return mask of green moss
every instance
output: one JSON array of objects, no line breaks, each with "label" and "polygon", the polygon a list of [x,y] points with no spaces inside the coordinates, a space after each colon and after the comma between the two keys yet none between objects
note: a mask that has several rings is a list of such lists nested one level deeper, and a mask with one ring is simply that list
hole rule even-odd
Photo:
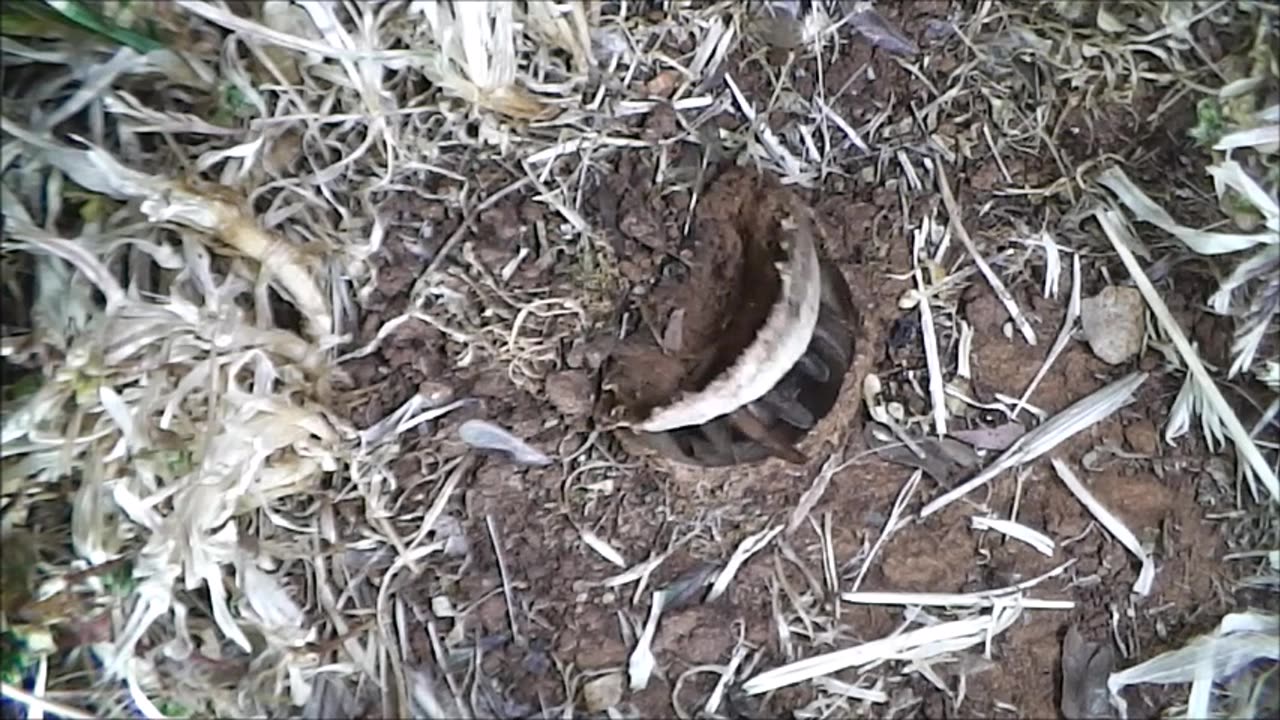
[{"label": "green moss", "polygon": [[133,561],[126,560],[115,567],[102,578],[105,589],[115,595],[126,597],[137,587],[137,581],[133,575]]},{"label": "green moss", "polygon": [[1211,147],[1216,144],[1226,132],[1225,122],[1220,104],[1213,98],[1203,98],[1197,105],[1197,124],[1189,131],[1189,135],[1202,147]]},{"label": "green moss", "polygon": [[12,383],[3,386],[0,390],[0,396],[5,404],[12,403],[17,403],[33,395],[43,384],[43,377],[38,373],[25,373]]},{"label": "green moss", "polygon": [[256,117],[257,110],[240,88],[230,83],[224,83],[218,98],[218,103],[213,116],[214,122],[221,124],[229,124],[236,119],[250,119]]},{"label": "green moss", "polygon": [[140,53],[146,53],[165,48],[153,23],[147,23],[146,34],[123,26],[104,16],[80,0],[66,0],[56,3],[42,2],[38,0],[7,0],[0,4],[0,24],[4,35],[18,37],[55,37],[67,39],[84,38],[94,40],[105,40],[112,44],[127,46]]},{"label": "green moss", "polygon": [[193,712],[180,703],[172,700],[162,699],[157,703],[157,707],[165,717],[176,718],[192,717]]},{"label": "green moss", "polygon": [[11,685],[21,685],[26,675],[35,663],[35,659],[30,652],[25,639],[13,630],[6,630],[0,633],[0,680]]}]

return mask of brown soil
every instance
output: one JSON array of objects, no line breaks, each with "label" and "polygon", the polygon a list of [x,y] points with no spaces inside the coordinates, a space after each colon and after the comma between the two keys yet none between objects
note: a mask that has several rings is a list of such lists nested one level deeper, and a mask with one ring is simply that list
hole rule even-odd
[{"label": "brown soil", "polygon": [[[717,178],[699,203],[692,244],[681,255],[688,268],[682,277],[663,277],[639,306],[641,316],[649,327],[663,329],[659,338],[646,331],[634,333],[615,350],[606,382],[622,403],[638,415],[671,399],[680,390],[692,390],[716,373],[751,341],[777,297],[778,281],[772,266],[776,259],[768,246],[779,219],[797,200],[767,175],[735,169]],[[667,330],[678,312],[680,330],[676,334]],[[674,334],[675,347],[661,347]],[[675,360],[680,367],[673,373],[668,357]]]},{"label": "brown soil", "polygon": [[[632,458],[607,437],[600,441],[626,469],[584,473],[567,484],[561,468],[522,469],[494,457],[480,459],[451,511],[466,526],[473,558],[456,583],[422,577],[423,601],[444,589],[458,608],[477,601],[464,630],[486,647],[481,669],[527,713],[565,702],[561,673],[570,664],[583,673],[626,667],[629,645],[619,628],[619,612],[642,626],[648,601],[631,604],[634,585],[608,590],[599,581],[620,571],[585,546],[576,527],[590,528],[635,563],[693,532],[652,575],[650,591],[709,565],[720,566],[743,537],[788,519],[829,451],[847,447],[850,456],[863,448],[860,383],[873,370],[893,389],[925,375],[919,340],[916,312],[896,305],[909,283],[889,278],[910,269],[910,235],[935,193],[929,188],[913,196],[914,215],[904,220],[899,190],[889,187],[876,160],[848,147],[819,191],[803,194],[833,228],[824,251],[840,266],[855,293],[864,324],[840,403],[802,445],[810,465],[796,469],[776,460],[749,467],[712,471]],[[1223,592],[1224,529],[1207,520],[1199,498],[1210,473],[1194,438],[1172,448],[1155,439],[1179,382],[1147,358],[1143,369],[1156,369],[1134,405],[1074,438],[1053,453],[1078,467],[1085,454],[1099,449],[1104,468],[1084,475],[1100,500],[1156,546],[1160,566],[1153,595],[1135,603],[1128,594],[1138,568],[1058,481],[1046,460],[1028,467],[1016,517],[1067,544],[1053,558],[968,528],[973,506],[962,501],[921,523],[908,525],[886,543],[862,590],[969,591],[1015,584],[1075,557],[1071,571],[1041,586],[1038,595],[1076,600],[1071,612],[1031,611],[994,644],[990,666],[972,661],[964,703],[959,709],[918,675],[885,689],[913,692],[923,703],[907,713],[920,716],[1057,717],[1061,639],[1072,622],[1092,641],[1122,637],[1121,665],[1149,657],[1209,628],[1234,600]],[[449,366],[457,348],[437,330],[409,322],[375,354],[347,366],[361,397],[356,421],[364,425],[384,416],[430,380],[485,401],[442,420],[446,456],[464,453],[450,430],[466,417],[490,416],[548,453],[570,453],[586,440],[600,365],[569,352],[545,392],[513,389],[502,367],[481,364],[461,372]],[[657,301],[687,308],[683,337],[695,347],[712,328],[703,317],[721,311],[724,264],[683,234],[690,196],[653,187],[654,157],[625,152],[588,194],[583,213],[605,235],[625,284],[647,286],[660,276],[682,281],[692,274],[699,295]],[[758,670],[784,664],[774,626],[770,578],[777,569],[798,589],[811,583],[794,565],[767,551],[746,565],[723,598],[711,605],[689,603],[665,613],[653,647],[660,669],[646,690],[626,697],[646,717],[671,716],[673,682],[692,665],[726,663],[739,636],[765,651]],[[1018,397],[1036,372],[1059,328],[1066,299],[1044,300],[1038,271],[1016,274],[1010,288],[1041,340],[1036,348],[1005,336],[1006,314],[980,279],[963,295],[960,313],[974,327],[973,394],[985,402],[998,392]],[[910,469],[868,457],[836,475],[811,517],[829,517],[834,550],[846,587],[862,562],[853,559],[876,538]],[[835,110],[856,127],[893,103],[897,119],[934,99],[920,81],[884,53],[855,40],[821,77]],[[1132,124],[1118,110],[1112,123],[1064,118],[1060,151],[1071,168],[1108,152],[1142,159],[1135,174],[1157,177],[1162,156],[1176,155],[1193,113],[1181,106],[1155,128]],[[1010,217],[1046,217],[1030,200],[998,195],[1006,183],[985,142],[949,176],[970,232],[992,258]],[[1133,369],[1103,364],[1081,341],[1071,343],[1031,399],[1051,414]],[[946,3],[880,4],[887,19],[910,34],[930,61],[923,72],[939,88],[965,55],[960,41],[929,30],[953,12]],[[494,269],[524,245],[538,249],[530,229],[543,208],[516,196],[491,211],[474,241]],[[363,326],[371,335],[383,318],[396,314],[425,261],[392,241]],[[841,607],[842,638],[827,638],[806,649],[811,654],[882,637],[901,621],[895,608]],[[781,716],[809,701],[812,691],[799,687],[749,699],[731,688],[722,712],[743,717]],[[1004,159],[1018,186],[1043,186],[1063,175],[1050,155],[1012,152]],[[760,59],[740,51],[728,64],[744,93],[762,107],[774,87]],[[1008,518],[1017,485],[1010,472],[968,498]],[[781,537],[821,579],[820,546],[808,522]],[[518,637],[513,637],[485,519],[491,517],[503,544]],[[571,286],[571,272],[552,258],[512,284]],[[399,466],[402,482],[412,483],[437,457],[410,439]],[[885,140],[916,161],[932,152],[918,131]],[[703,702],[718,676],[701,674],[684,685],[681,706]],[[657,111],[645,121],[644,136],[660,140],[680,132],[672,117]],[[958,134],[955,115],[990,112],[985,101],[940,114],[938,135]],[[1131,716],[1153,716],[1168,697],[1130,694]],[[796,92],[812,94],[819,78],[811,60],[794,68]],[[460,222],[435,207],[435,246]],[[608,308],[594,319],[596,337],[616,329],[619,314]],[[1106,284],[1095,269],[1083,280],[1086,297]],[[911,509],[941,492],[927,479]],[[779,132],[789,119],[777,110],[767,120]],[[934,668],[955,689],[951,665]],[[1179,311],[1194,323],[1196,298]],[[684,366],[664,359],[673,378]],[[1107,447],[1152,457],[1116,456]],[[660,331],[669,318],[647,318]],[[1091,242],[1079,232],[1069,242]]]}]

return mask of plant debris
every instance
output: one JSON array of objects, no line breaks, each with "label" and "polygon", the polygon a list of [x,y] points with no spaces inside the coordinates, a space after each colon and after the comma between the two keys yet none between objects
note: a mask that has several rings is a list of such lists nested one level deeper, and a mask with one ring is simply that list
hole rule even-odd
[{"label": "plant debris", "polygon": [[1108,644],[1085,641],[1077,625],[1072,624],[1068,630],[1062,644],[1061,663],[1062,673],[1061,710],[1063,717],[1068,720],[1103,719],[1116,717],[1110,701],[1107,685],[1108,677],[1114,672],[1115,660],[1114,649]]},{"label": "plant debris", "polygon": [[[556,2],[156,3],[34,0],[4,7],[0,286],[0,528],[6,552],[0,607],[1,690],[9,714],[24,717],[762,717],[1093,716],[1106,649],[1083,646],[1066,681],[1088,675],[1060,704],[1047,664],[1071,624],[1115,653],[1108,694],[1151,715],[1274,716],[1275,618],[1246,609],[1277,588],[1277,231],[1276,10],[1266,3],[637,3]],[[739,424],[715,462],[664,463],[609,411],[623,376],[646,379],[670,401],[707,343],[727,335],[706,317],[766,319],[784,271],[812,269],[809,254],[761,253],[748,292],[731,298],[724,229],[786,197],[799,209],[772,239],[811,240],[819,269],[819,317],[797,364],[811,383],[766,397],[781,423]],[[1133,286],[1150,315],[1136,352],[1112,367],[1080,341],[1085,289]],[[1223,627],[1185,647],[1209,612]]]}]

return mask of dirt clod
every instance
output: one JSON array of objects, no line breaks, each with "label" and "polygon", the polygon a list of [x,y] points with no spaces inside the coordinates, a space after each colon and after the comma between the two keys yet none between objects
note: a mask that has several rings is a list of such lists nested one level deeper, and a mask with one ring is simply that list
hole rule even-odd
[{"label": "dirt clod", "polygon": [[1098,357],[1109,364],[1116,365],[1126,362],[1139,352],[1145,331],[1145,305],[1140,292],[1132,287],[1109,286],[1095,296],[1083,300],[1081,304],[1081,320],[1085,335],[1091,348]]},{"label": "dirt clod", "polygon": [[587,414],[591,411],[593,390],[590,376],[584,371],[561,371],[548,376],[545,385],[545,390],[548,400],[557,411],[566,416],[579,417]]},{"label": "dirt clod", "polygon": [[586,683],[582,690],[584,702],[588,712],[600,712],[608,708],[618,705],[622,699],[625,679],[622,673],[611,673],[596,678]]},{"label": "dirt clod", "polygon": [[1144,418],[1135,421],[1125,426],[1124,436],[1131,449],[1135,452],[1147,455],[1156,455],[1159,435],[1154,423],[1149,419]]}]

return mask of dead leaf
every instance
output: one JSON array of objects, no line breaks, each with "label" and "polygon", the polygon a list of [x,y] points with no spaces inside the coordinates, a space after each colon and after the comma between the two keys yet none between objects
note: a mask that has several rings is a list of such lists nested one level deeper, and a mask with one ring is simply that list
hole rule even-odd
[{"label": "dead leaf", "polygon": [[912,439],[925,456],[919,456],[896,440],[889,429],[877,423],[868,422],[864,429],[864,437],[869,448],[873,448],[880,459],[921,470],[942,486],[949,487],[953,486],[952,478],[957,475],[965,474],[979,467],[981,460],[970,446],[952,438],[921,437]]},{"label": "dead leaf", "polygon": [[875,47],[883,49],[892,54],[908,57],[919,55],[919,50],[916,45],[899,30],[882,17],[875,9],[869,9],[856,13],[850,20],[850,25],[855,29]]},{"label": "dead leaf", "polygon": [[1005,450],[1009,447],[1020,437],[1026,433],[1026,428],[1019,422],[1008,422],[998,426],[966,430],[951,431],[950,435],[963,442],[967,443],[980,450]]},{"label": "dead leaf", "polygon": [[1064,639],[1061,658],[1063,683],[1061,705],[1061,711],[1066,720],[1079,720],[1103,718],[1114,719],[1116,715],[1109,699],[1107,680],[1115,666],[1115,653],[1110,645],[1085,641],[1076,625],[1071,625]]}]

